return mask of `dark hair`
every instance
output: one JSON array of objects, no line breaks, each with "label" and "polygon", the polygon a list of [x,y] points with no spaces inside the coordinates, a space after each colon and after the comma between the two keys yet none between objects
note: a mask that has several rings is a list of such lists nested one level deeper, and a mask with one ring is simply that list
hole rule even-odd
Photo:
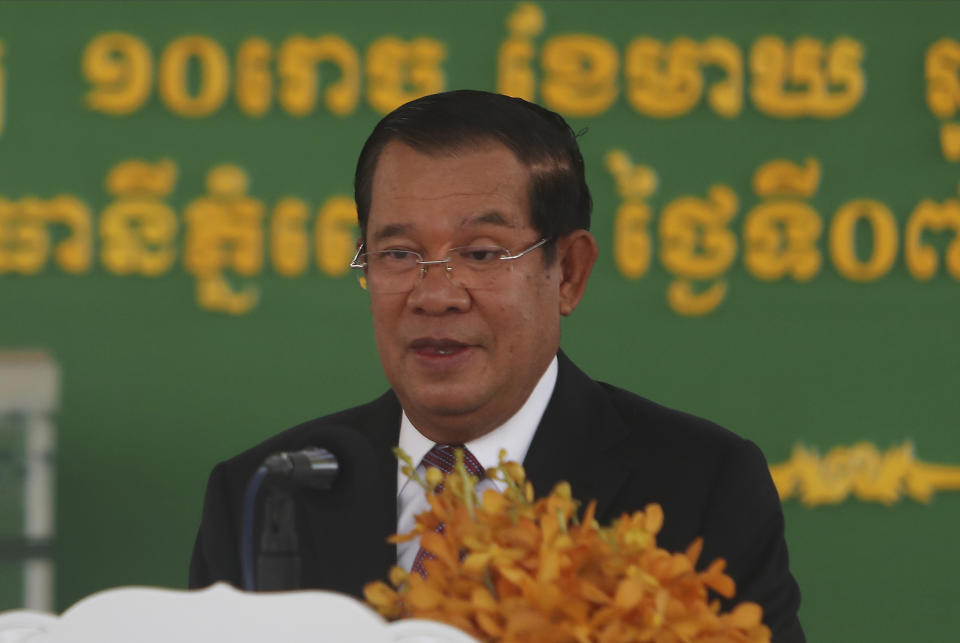
[{"label": "dark hair", "polygon": [[[423,97],[405,104],[388,114],[378,123],[364,145],[357,163],[354,186],[361,234],[365,237],[369,213],[374,172],[381,152],[390,141],[397,140],[421,153],[430,154],[447,152],[498,142],[510,149],[530,173],[529,199],[532,226],[552,241],[577,229],[589,229],[592,201],[585,181],[583,160],[573,131],[560,115],[522,99],[475,90],[457,90]],[[552,260],[555,246],[551,243],[547,257]]]}]

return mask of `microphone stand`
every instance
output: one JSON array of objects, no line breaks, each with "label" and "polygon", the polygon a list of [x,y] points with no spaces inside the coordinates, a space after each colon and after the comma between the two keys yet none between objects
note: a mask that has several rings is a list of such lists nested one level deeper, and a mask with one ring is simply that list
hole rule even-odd
[{"label": "microphone stand", "polygon": [[295,510],[292,489],[283,489],[275,487],[270,490],[264,502],[264,515],[256,566],[256,591],[280,591],[300,588],[301,574],[300,546],[295,523]]},{"label": "microphone stand", "polygon": [[[269,456],[249,480],[244,500],[241,535],[241,561],[244,589],[248,591],[277,591],[299,589],[301,584],[301,566],[300,545],[296,528],[295,491],[301,486],[328,491],[332,486],[339,470],[337,459],[329,450],[315,447],[307,447],[294,453],[282,452]],[[264,481],[269,483],[263,506],[263,521],[258,553],[254,561],[254,521],[257,496]]]}]

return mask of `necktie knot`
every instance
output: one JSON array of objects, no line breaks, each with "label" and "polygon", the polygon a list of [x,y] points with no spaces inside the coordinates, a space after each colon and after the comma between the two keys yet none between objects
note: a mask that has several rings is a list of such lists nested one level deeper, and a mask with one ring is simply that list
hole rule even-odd
[{"label": "necktie knot", "polygon": [[422,462],[425,466],[437,468],[447,475],[454,470],[456,462],[456,449],[463,450],[464,465],[468,473],[482,479],[485,475],[485,470],[472,453],[462,444],[436,444],[424,457]]}]

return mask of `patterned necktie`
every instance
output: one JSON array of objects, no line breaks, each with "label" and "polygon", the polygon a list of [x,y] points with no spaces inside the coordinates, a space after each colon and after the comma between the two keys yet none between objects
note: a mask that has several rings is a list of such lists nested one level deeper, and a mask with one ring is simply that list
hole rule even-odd
[{"label": "patterned necktie", "polygon": [[[455,449],[463,449],[464,465],[468,473],[480,479],[485,478],[485,472],[483,468],[470,451],[463,444],[437,444],[425,455],[422,461],[423,466],[436,468],[447,474],[451,473],[454,469],[456,462]],[[423,562],[436,558],[433,554],[421,547],[418,552],[412,566],[411,571],[423,577],[427,575]],[[443,533],[446,525],[442,523],[435,528],[436,533]],[[436,487],[436,493],[440,493],[444,487],[442,483]]]}]

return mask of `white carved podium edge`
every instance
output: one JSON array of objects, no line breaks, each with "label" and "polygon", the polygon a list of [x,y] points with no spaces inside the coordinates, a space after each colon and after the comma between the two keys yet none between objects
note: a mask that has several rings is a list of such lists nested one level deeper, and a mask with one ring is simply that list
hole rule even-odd
[{"label": "white carved podium edge", "polygon": [[59,616],[32,610],[14,610],[0,613],[0,643],[172,643],[206,643],[212,641],[230,641],[234,643],[260,643],[278,641],[289,643],[332,641],[350,643],[475,643],[475,639],[456,628],[441,623],[417,619],[408,619],[389,623],[368,606],[349,596],[327,591],[304,591],[265,593],[243,592],[221,582],[203,590],[185,591],[144,587],[125,587],[101,591],[79,601]]}]

